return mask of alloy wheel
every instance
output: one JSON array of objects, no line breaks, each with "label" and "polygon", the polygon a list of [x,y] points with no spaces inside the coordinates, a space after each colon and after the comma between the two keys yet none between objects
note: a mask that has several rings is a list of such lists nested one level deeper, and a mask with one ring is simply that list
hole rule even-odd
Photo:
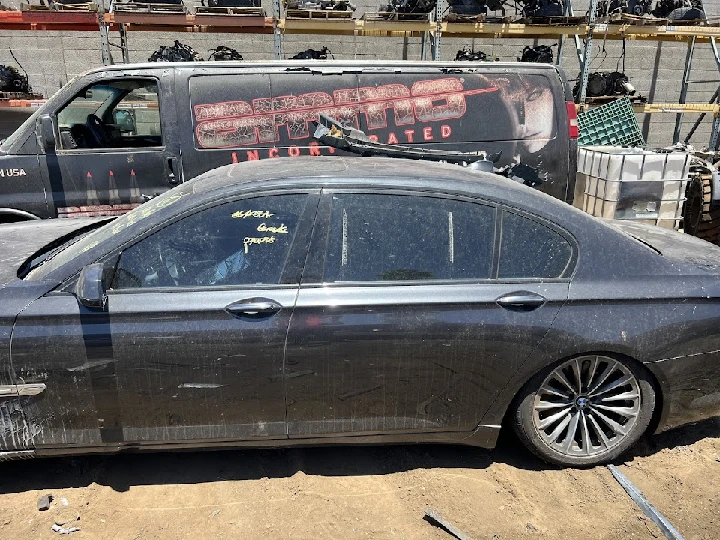
[{"label": "alloy wheel", "polygon": [[533,411],[533,424],[543,443],[553,451],[568,456],[597,457],[610,451],[624,440],[636,425],[641,409],[641,394],[638,380],[624,364],[608,357],[600,356],[584,356],[567,361],[554,369],[545,379],[535,395]]}]

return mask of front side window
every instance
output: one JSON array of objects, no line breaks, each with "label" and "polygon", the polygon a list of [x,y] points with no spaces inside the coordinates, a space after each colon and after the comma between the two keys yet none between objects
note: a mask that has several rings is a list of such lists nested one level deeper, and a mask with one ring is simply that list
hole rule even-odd
[{"label": "front side window", "polygon": [[511,212],[503,211],[498,278],[512,279],[517,278],[556,278],[567,277],[571,271],[571,263],[573,252],[571,244],[562,236],[539,222]]},{"label": "front side window", "polygon": [[449,199],[403,195],[357,194],[334,194],[333,199],[324,278],[325,282],[390,281],[474,279],[488,279],[491,271],[495,225],[495,208],[491,206]]},{"label": "front side window", "polygon": [[260,197],[226,203],[204,210],[175,222],[121,252],[111,289],[130,289],[160,287],[201,287],[231,285],[269,285],[279,283],[307,195],[298,194]]},{"label": "front side window", "polygon": [[59,144],[61,150],[155,147],[162,145],[158,88],[157,81],[149,79],[124,79],[96,84],[85,89],[78,94],[58,113]]}]

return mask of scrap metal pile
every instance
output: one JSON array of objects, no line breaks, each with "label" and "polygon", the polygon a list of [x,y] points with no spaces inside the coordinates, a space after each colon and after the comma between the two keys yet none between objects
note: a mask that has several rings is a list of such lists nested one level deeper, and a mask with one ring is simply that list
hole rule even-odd
[{"label": "scrap metal pile", "polygon": [[27,76],[22,74],[15,68],[11,66],[0,65],[0,92],[29,94],[31,91]]},{"label": "scrap metal pile", "polygon": [[538,63],[547,63],[552,64],[554,60],[554,54],[551,46],[541,45],[533,47],[527,46],[523,48],[522,56],[517,59],[521,62]]},{"label": "scrap metal pile", "polygon": [[183,44],[176,39],[173,46],[162,46],[151,55],[148,59],[149,62],[186,62],[203,61],[203,59],[198,52],[191,47]]}]

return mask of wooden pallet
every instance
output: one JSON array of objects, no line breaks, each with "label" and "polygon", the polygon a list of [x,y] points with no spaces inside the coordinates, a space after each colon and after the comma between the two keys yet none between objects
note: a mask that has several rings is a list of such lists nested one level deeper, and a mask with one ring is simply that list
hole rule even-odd
[{"label": "wooden pallet", "polygon": [[293,9],[286,9],[286,18],[291,19],[351,19],[354,14],[351,10],[342,11],[332,10],[315,10]]},{"label": "wooden pallet", "polygon": [[0,92],[0,100],[17,100],[32,101],[39,100],[43,99],[42,95],[35,93],[13,92]]},{"label": "wooden pallet", "polygon": [[208,15],[231,16],[249,16],[258,17],[256,16],[265,17],[265,11],[260,7],[217,7],[199,6],[195,8],[195,13],[198,15]]},{"label": "wooden pallet", "polygon": [[588,97],[586,99],[586,105],[600,105],[608,103],[615,101],[619,99],[627,98],[633,105],[639,104],[643,104],[647,103],[647,98],[640,95],[634,96],[610,96]]},{"label": "wooden pallet", "polygon": [[401,22],[405,21],[409,22],[426,21],[430,20],[430,13],[398,13],[393,11],[387,12],[380,11],[378,12],[367,12],[362,16],[362,20],[383,21],[390,21]]},{"label": "wooden pallet", "polygon": [[64,4],[56,2],[53,3],[48,6],[44,5],[36,5],[23,2],[21,5],[21,11],[45,12],[52,11],[77,12],[97,12],[97,2],[80,2],[72,4]]},{"label": "wooden pallet", "polygon": [[186,13],[187,11],[184,4],[158,4],[131,2],[120,2],[112,4],[112,11],[118,13]]},{"label": "wooden pallet", "polygon": [[503,24],[512,22],[512,17],[507,16],[503,17],[495,16],[490,16],[483,14],[471,15],[455,13],[451,11],[443,20],[445,22],[470,23],[484,23]]},{"label": "wooden pallet", "polygon": [[561,26],[576,26],[585,23],[588,19],[584,16],[575,16],[537,17],[533,16],[520,19],[514,22],[529,25]]}]

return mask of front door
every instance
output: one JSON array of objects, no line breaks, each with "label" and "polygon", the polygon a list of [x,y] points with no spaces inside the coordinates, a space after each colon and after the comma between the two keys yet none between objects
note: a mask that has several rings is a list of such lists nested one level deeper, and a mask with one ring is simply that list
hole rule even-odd
[{"label": "front door", "polygon": [[525,216],[501,210],[493,205],[471,200],[409,194],[336,192],[324,195],[311,251],[313,259],[308,263],[288,336],[286,365],[289,437],[302,437],[345,434],[440,431],[470,431],[477,426],[491,402],[544,336],[568,294],[568,274],[575,250],[562,234]]},{"label": "front door", "polygon": [[55,211],[59,217],[85,217],[99,215],[119,215],[179,183],[182,178],[180,166],[172,88],[172,76],[163,76],[161,80],[153,77],[119,79],[99,82],[84,89],[70,100],[57,114],[58,135],[56,152],[46,152],[44,158],[45,172],[52,196]]},{"label": "front door", "polygon": [[170,224],[124,249],[119,255],[105,310],[87,310],[70,293],[56,292],[34,302],[17,318],[12,347],[15,369],[41,376],[47,385],[46,395],[33,414],[46,422],[41,444],[144,444],[197,441],[206,443],[259,438],[286,438],[283,368],[285,339],[297,292],[317,203],[317,195],[304,193],[262,196],[225,202],[199,211]]}]

